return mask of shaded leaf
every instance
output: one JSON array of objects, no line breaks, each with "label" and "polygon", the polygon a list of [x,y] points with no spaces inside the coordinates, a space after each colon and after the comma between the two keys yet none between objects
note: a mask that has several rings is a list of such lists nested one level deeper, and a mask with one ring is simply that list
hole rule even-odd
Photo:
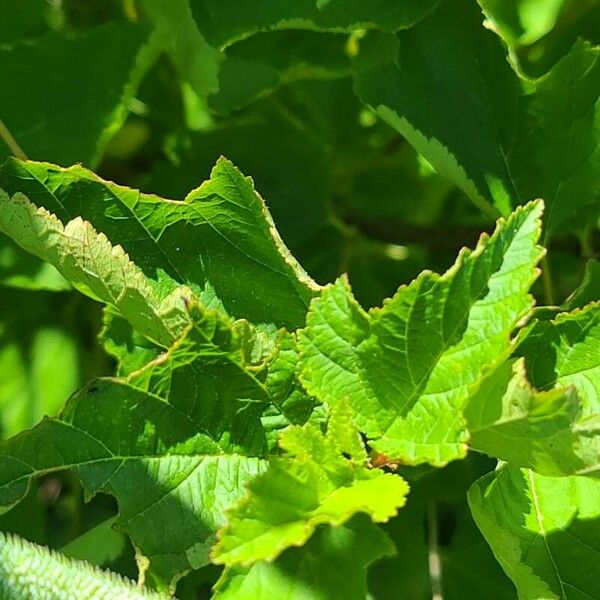
[{"label": "shaded leaf", "polygon": [[310,31],[289,30],[291,31],[275,31],[252,36],[229,47],[225,52],[219,75],[219,90],[210,96],[208,105],[214,112],[225,113],[239,109],[264,96],[280,86],[307,79],[329,79],[351,75],[351,61],[346,51],[347,35],[321,33]]},{"label": "shaded leaf", "polygon": [[120,511],[116,526],[130,535],[134,543],[150,561],[150,574],[159,585],[166,586],[191,568],[198,568],[206,564],[214,533],[224,522],[224,510],[244,493],[244,485],[262,469],[260,459],[220,454],[218,446],[202,436],[196,438],[197,428],[190,416],[156,396],[117,381],[99,380],[72,397],[58,419],[46,419],[34,428],[0,444],[0,506],[4,512],[24,497],[32,477],[65,468],[73,468],[82,481],[88,496],[103,492],[116,496]]},{"label": "shaded leaf", "polygon": [[540,389],[552,389],[555,385],[566,386],[573,385],[577,390],[582,402],[582,416],[586,416],[600,414],[600,303],[596,302],[568,313],[564,312],[557,315],[554,320],[542,320],[532,323],[517,350],[518,354],[524,357],[527,371],[533,385]]},{"label": "shaded leaf", "polygon": [[293,600],[335,600],[341,597],[351,600],[363,600],[366,596],[365,573],[367,565],[384,555],[393,553],[393,547],[384,532],[370,522],[365,515],[356,516],[343,526],[319,528],[303,547],[286,549],[274,562],[259,562],[250,567],[228,567],[216,586],[215,600],[267,600],[275,597]]},{"label": "shaded leaf", "polygon": [[598,24],[600,16],[600,4],[595,0],[580,2],[576,0],[478,0],[487,18],[487,25],[503,38],[508,45],[511,57],[527,74],[536,76],[543,75],[561,58],[567,53],[578,38],[597,43],[600,39],[600,28]]},{"label": "shaded leaf", "polygon": [[475,4],[466,0],[445,0],[432,15],[413,28],[383,40],[374,35],[371,44],[365,39],[365,57],[357,75],[356,90],[361,99],[408,139],[438,171],[460,187],[484,210],[491,205],[506,215],[516,206],[537,197],[543,198],[547,205],[546,230],[550,232],[591,222],[598,213],[599,168],[598,119],[600,84],[599,50],[581,41],[546,76],[534,81],[521,79],[508,64],[501,41],[482,25],[483,17]]},{"label": "shaded leaf", "polygon": [[142,6],[155,24],[156,30],[156,41],[169,55],[182,80],[186,81],[200,98],[204,98],[219,89],[218,75],[222,58],[221,54],[207,43],[193,20],[188,0],[171,0],[165,3],[158,0],[142,0]]},{"label": "shaded leaf", "polygon": [[[128,111],[128,103],[141,79],[156,58],[158,48],[151,42],[151,31],[143,26],[126,23],[114,23],[98,28],[88,33],[73,36],[52,32],[34,41],[0,49],[0,62],[3,66],[0,76],[0,82],[3,92],[0,101],[0,114],[4,123],[26,155],[33,159],[54,161],[60,164],[68,164],[79,161],[93,167],[98,163],[105,145],[123,123]],[[49,58],[51,63],[40,62],[40,56]],[[8,153],[0,148],[0,157]]]},{"label": "shaded leaf", "polygon": [[190,5],[198,26],[212,44],[218,47],[222,47],[261,31],[301,28],[318,30],[349,31],[359,29],[380,28],[390,32],[413,25],[434,9],[438,0],[400,0],[393,4],[380,0],[330,0],[325,3],[318,0],[298,0],[291,4],[283,4],[275,0],[262,0],[258,3],[254,2],[236,2],[232,0],[191,0]]},{"label": "shaded leaf", "polygon": [[495,472],[485,476],[473,485],[469,492],[469,502],[475,521],[490,545],[498,561],[517,587],[520,599],[529,600],[542,598],[557,599],[569,597],[594,598],[600,594],[599,582],[596,574],[600,566],[599,528],[598,509],[600,505],[600,484],[597,480],[581,477],[554,478],[537,475],[532,472],[505,465]]},{"label": "shaded leaf", "polygon": [[597,302],[600,298],[600,261],[594,260],[590,260],[587,264],[583,280],[581,284],[571,295],[566,301],[564,305],[564,310],[571,311],[577,308],[582,308],[593,302]]}]

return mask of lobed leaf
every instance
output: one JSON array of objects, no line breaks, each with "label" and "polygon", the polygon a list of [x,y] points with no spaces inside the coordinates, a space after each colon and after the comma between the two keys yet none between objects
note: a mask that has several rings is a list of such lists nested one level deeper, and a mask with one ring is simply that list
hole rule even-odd
[{"label": "lobed leaf", "polygon": [[213,311],[204,311],[194,308],[191,313],[197,312],[194,322],[165,354],[161,355],[139,370],[128,375],[121,385],[142,391],[149,397],[158,397],[188,417],[191,426],[190,435],[194,435],[196,440],[206,438],[217,444],[223,450],[251,455],[260,455],[264,450],[264,433],[260,418],[271,399],[267,390],[246,367],[239,338],[232,324]]},{"label": "lobed leaf", "polygon": [[213,311],[191,305],[190,311],[193,321],[169,350],[124,379],[105,378],[93,382],[70,399],[57,419],[45,419],[35,427],[0,444],[0,513],[8,510],[24,497],[32,478],[61,469],[72,468],[81,479],[88,497],[102,491],[117,497],[120,512],[115,526],[127,533],[141,553],[150,560],[150,574],[159,586],[169,586],[188,570],[204,566],[217,529],[225,524],[225,510],[244,493],[246,483],[265,468],[258,457],[265,449],[265,435],[260,416],[270,401],[268,390],[253,376],[258,364],[248,364],[237,324]]},{"label": "lobed leaf", "polygon": [[[254,190],[251,179],[244,177],[228,160],[220,159],[211,174],[211,178],[181,201],[166,200],[107,182],[79,166],[64,169],[43,163],[21,162],[10,158],[0,169],[0,186],[10,194],[23,193],[35,204],[55,214],[63,224],[78,217],[89,222],[93,228],[105,234],[112,244],[121,246],[131,259],[149,279],[160,280],[169,279],[192,288],[208,305],[215,295],[229,314],[258,323],[274,323],[278,326],[296,327],[303,324],[309,300],[319,289],[292,257],[277,233],[263,201]],[[89,199],[81,204],[82,195]]]},{"label": "lobed leaf", "polygon": [[[280,435],[280,446],[290,454],[286,457],[271,457],[267,471],[249,485],[249,495],[230,511],[227,525],[219,532],[217,543],[213,549],[213,561],[219,564],[247,566],[258,561],[272,561],[287,548],[304,544],[313,534],[317,526],[324,524],[335,526],[342,525],[358,512],[368,513],[375,522],[385,522],[404,504],[408,486],[399,476],[366,467],[364,448],[355,448],[358,441],[348,444],[333,437],[338,428],[350,426],[349,413],[341,406],[331,412],[330,423],[335,428],[325,436],[312,423],[287,429]],[[350,430],[357,436],[357,430],[352,426]]]},{"label": "lobed leaf", "polygon": [[412,464],[428,461],[439,465],[465,455],[468,438],[463,415],[466,403],[485,377],[484,369],[505,361],[512,349],[511,332],[532,307],[532,300],[527,291],[537,273],[535,266],[542,253],[538,243],[542,203],[534,201],[499,223],[491,238],[483,236],[475,252],[463,251],[454,266],[442,276],[426,272],[409,285],[402,287],[381,309],[373,309],[368,316],[356,305],[347,286],[339,281],[311,303],[306,328],[299,333],[301,353],[301,378],[310,393],[333,406],[348,400],[354,409],[359,428],[372,438],[371,446],[388,457]]},{"label": "lobed leaf", "polygon": [[593,302],[580,309],[560,313],[552,320],[542,320],[532,323],[517,350],[518,354],[524,357],[527,371],[532,383],[540,389],[551,389],[555,386],[574,386],[578,391],[582,404],[582,415],[585,417],[600,414],[600,326],[600,302]]},{"label": "lobed leaf", "polygon": [[150,574],[160,586],[167,586],[187,571],[205,565],[215,531],[224,524],[224,510],[243,494],[245,484],[263,469],[260,459],[233,454],[222,454],[218,446],[204,435],[197,436],[197,427],[192,418],[159,397],[112,380],[101,380],[84,389],[71,399],[58,418],[44,420],[34,428],[0,444],[0,510],[7,511],[24,496],[33,477],[65,468],[73,469],[81,479],[88,497],[100,492],[114,494],[119,504],[119,516],[116,526],[127,533],[150,563]]}]

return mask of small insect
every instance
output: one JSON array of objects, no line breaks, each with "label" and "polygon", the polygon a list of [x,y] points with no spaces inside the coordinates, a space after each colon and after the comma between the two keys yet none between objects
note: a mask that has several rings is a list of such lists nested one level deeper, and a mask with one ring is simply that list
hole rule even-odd
[{"label": "small insect", "polygon": [[403,463],[398,460],[392,460],[386,455],[382,453],[378,453],[374,451],[371,451],[370,456],[370,468],[386,468],[391,470],[396,471],[398,467]]}]

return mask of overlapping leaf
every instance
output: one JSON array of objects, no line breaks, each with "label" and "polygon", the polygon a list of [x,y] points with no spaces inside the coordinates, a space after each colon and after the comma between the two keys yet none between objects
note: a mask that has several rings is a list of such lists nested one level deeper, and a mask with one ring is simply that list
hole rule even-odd
[{"label": "overlapping leaf", "polygon": [[227,49],[220,66],[219,79],[219,90],[207,98],[210,110],[220,113],[227,113],[245,106],[258,99],[265,96],[280,86],[301,80],[316,80],[346,77],[351,74],[351,60],[346,50],[347,44],[347,36],[342,34],[293,30],[289,31],[274,31],[253,36],[237,43]]},{"label": "overlapping leaf", "polygon": [[[167,585],[191,568],[198,568],[206,564],[214,533],[224,523],[225,509],[244,493],[244,484],[261,470],[261,460],[233,453],[224,454],[223,449],[243,449],[250,454],[255,454],[257,434],[260,443],[260,411],[267,395],[238,365],[238,375],[218,373],[219,361],[222,371],[227,368],[227,355],[209,343],[195,327],[165,358],[126,381],[106,379],[91,384],[71,399],[59,417],[44,420],[34,428],[2,443],[0,447],[0,506],[6,511],[24,496],[32,477],[65,468],[74,469],[82,481],[89,496],[102,491],[114,495],[119,502],[120,514],[116,526],[128,533],[142,553],[150,559],[150,573],[159,585]],[[161,368],[164,363],[175,368],[168,374]],[[205,384],[212,379],[212,388]]]},{"label": "overlapping leaf", "polygon": [[503,214],[535,197],[543,197],[547,205],[546,227],[549,232],[589,222],[599,213],[600,147],[597,142],[599,133],[600,62],[597,48],[580,41],[546,76],[534,81],[521,79],[507,62],[501,41],[482,25],[483,17],[476,4],[467,0],[445,0],[433,14],[411,29],[389,37],[373,36],[371,42],[365,39],[356,81],[357,94],[413,144],[438,171],[451,179],[482,207],[493,205]]},{"label": "overlapping leaf", "polygon": [[519,361],[512,366],[510,361],[505,363],[487,379],[470,401],[466,411],[466,417],[471,434],[470,447],[519,467],[526,467],[546,475],[600,475],[600,415],[596,414],[581,420],[582,405],[574,387],[558,388],[543,392],[535,392],[526,379],[523,362]]},{"label": "overlapping leaf", "polygon": [[309,392],[324,401],[334,404],[347,400],[354,408],[360,428],[373,438],[372,446],[390,457],[413,463],[428,461],[438,465],[465,455],[468,436],[462,414],[469,397],[483,380],[485,367],[501,363],[511,350],[510,333],[533,305],[527,291],[536,274],[535,266],[541,255],[538,241],[542,204],[535,202],[517,211],[505,222],[500,222],[494,234],[489,239],[484,236],[475,252],[463,252],[454,266],[443,277],[426,272],[408,286],[400,288],[393,298],[367,316],[353,300],[347,287],[339,282],[313,301],[307,320],[307,328],[300,333],[302,360],[301,377]]},{"label": "overlapping leaf", "polygon": [[287,549],[275,562],[262,561],[246,568],[237,566],[228,568],[216,585],[215,600],[268,600],[274,597],[292,600],[329,600],[340,597],[350,600],[364,600],[367,594],[365,572],[368,565],[384,555],[393,553],[393,547],[387,535],[363,515],[358,515],[343,526],[320,528],[303,547]]},{"label": "overlapping leaf", "polygon": [[561,313],[553,320],[538,321],[532,324],[518,350],[525,359],[527,370],[533,384],[540,389],[549,389],[557,385],[565,386],[574,385],[581,396],[584,416],[600,414],[600,325],[600,303],[596,302],[568,313]]},{"label": "overlapping leaf", "polygon": [[291,427],[280,435],[280,445],[290,456],[270,459],[268,470],[249,485],[249,495],[230,511],[228,523],[219,533],[218,541],[213,550],[213,560],[220,564],[246,566],[258,561],[273,561],[287,548],[304,544],[320,524],[337,526],[342,525],[358,512],[365,512],[376,522],[386,522],[404,503],[408,488],[404,480],[395,475],[366,467],[366,453],[346,407],[340,405],[332,411],[327,434],[323,435],[313,424]]},{"label": "overlapping leaf", "polygon": [[[545,77],[528,81],[514,71],[498,38],[483,26],[483,14],[465,0],[304,0],[295,2],[211,0],[146,1],[123,5],[131,21],[67,35],[27,12],[0,27],[6,78],[0,116],[10,126],[2,134],[14,153],[65,163],[97,164],[109,138],[123,122],[138,82],[161,50],[169,55],[182,88],[192,134],[171,131],[174,118],[136,159],[155,161],[165,149],[178,165],[121,172],[107,161],[101,171],[185,196],[218,148],[232,151],[268,192],[285,239],[329,275],[347,269],[357,290],[351,261],[365,249],[328,223],[330,204],[341,218],[368,224],[396,215],[410,225],[422,218],[410,205],[418,196],[398,183],[378,185],[381,158],[397,167],[399,138],[365,110],[337,99],[347,93],[346,84],[296,83],[232,122],[208,114],[235,111],[292,81],[347,76],[350,57],[357,56],[357,91],[440,171],[489,213],[525,204],[442,276],[427,272],[367,314],[355,300],[345,277],[323,290],[307,276],[282,243],[253,184],[222,158],[207,181],[180,201],[162,199],[104,181],[84,169],[9,160],[0,170],[0,227],[28,251],[53,264],[75,288],[107,305],[102,342],[119,363],[119,378],[96,380],[70,399],[61,414],[0,444],[0,513],[20,502],[33,478],[69,468],[77,472],[88,496],[101,492],[116,497],[120,512],[113,524],[132,538],[139,557],[149,559],[148,581],[158,587],[171,587],[182,574],[214,562],[226,565],[215,591],[217,598],[364,599],[366,567],[393,548],[387,535],[374,522],[388,521],[404,503],[408,487],[401,477],[372,468],[360,430],[383,460],[440,466],[474,449],[510,463],[477,483],[471,491],[472,513],[522,597],[597,596],[597,522],[600,422],[598,307],[593,263],[586,284],[563,306],[532,313],[537,320],[513,338],[533,304],[528,289],[537,272],[540,203],[524,204],[533,197],[545,196],[549,232],[585,225],[597,216],[599,180],[598,130],[599,50],[579,41]],[[405,552],[392,566],[412,570],[395,594],[462,596],[469,590],[503,598],[511,593],[463,511],[454,511],[439,529],[427,514],[441,514],[448,506],[434,494],[421,497],[395,546]],[[55,357],[78,363],[71,336],[45,330],[24,353],[6,334],[7,313],[0,318],[0,369],[14,371],[15,379],[3,378],[0,396],[13,400],[14,382],[32,374],[32,387],[48,378],[43,402],[11,428],[30,426],[74,387],[78,368],[57,385]],[[6,242],[0,249],[0,282],[15,286],[64,288],[55,271],[26,261]],[[551,1],[516,33],[516,44],[541,41],[559,19],[561,0]],[[355,296],[370,306],[390,291],[396,270],[377,291]],[[444,184],[422,211],[441,206],[450,188]],[[518,2],[479,1],[489,9],[510,11]],[[529,467],[544,475],[588,475],[554,479],[515,468]],[[478,588],[468,578],[475,572],[488,580]],[[372,201],[385,196],[392,200],[372,211]],[[452,483],[462,495],[472,479]],[[23,356],[33,356],[32,370],[23,368]],[[408,470],[418,482],[427,469]],[[392,207],[402,187],[403,208]],[[443,527],[459,515],[452,533]],[[40,52],[51,61],[41,69]]]},{"label": "overlapping leaf", "polygon": [[77,218],[63,225],[56,216],[34,205],[23,194],[15,194],[12,198],[0,191],[0,230],[8,235],[27,251],[47,261],[59,270],[70,283],[90,297],[112,305],[142,333],[158,343],[167,346],[179,336],[189,321],[185,304],[192,292],[183,287],[178,288],[163,298],[139,269],[133,264],[120,246],[112,246],[105,235],[97,233],[89,223]]},{"label": "overlapping leaf", "polygon": [[210,42],[217,47],[222,47],[261,31],[269,31],[279,29],[303,29],[349,31],[360,29],[379,28],[388,31],[393,31],[413,25],[434,9],[439,0],[400,0],[392,4],[381,0],[299,0],[291,4],[282,3],[275,0],[262,0],[258,3],[247,0],[240,2],[232,0],[190,0],[190,5],[198,26]]},{"label": "overlapping leaf", "polygon": [[570,311],[578,308],[582,308],[591,303],[597,302],[600,297],[600,262],[596,260],[590,260],[587,264],[583,280],[581,284],[569,297],[565,303],[564,309]]},{"label": "overlapping leaf", "polygon": [[155,25],[156,31],[156,43],[168,53],[182,80],[189,84],[193,90],[200,98],[204,98],[219,89],[218,77],[222,56],[217,50],[209,45],[193,21],[188,0],[172,0],[167,3],[154,0],[143,0],[142,5],[148,15]]},{"label": "overlapping leaf", "polygon": [[[80,166],[64,169],[43,163],[30,163],[8,160],[0,170],[0,186],[10,194],[22,192],[36,205],[54,213],[63,224],[78,217],[87,221],[98,231],[104,233],[114,246],[120,245],[147,277],[158,281],[166,273],[173,281],[190,286],[208,303],[215,294],[230,315],[245,318],[257,323],[264,322],[295,327],[303,324],[308,303],[319,288],[304,272],[282,243],[263,201],[254,190],[250,179],[246,178],[227,160],[220,159],[212,172],[211,178],[180,202],[162,199],[104,181]],[[80,202],[85,195],[87,202]]]},{"label": "overlapping leaf", "polygon": [[[600,344],[598,333],[600,327],[598,303],[593,303],[568,313],[563,312],[551,320],[539,320],[530,326],[518,350],[524,357],[527,372],[535,386],[549,391],[538,394],[538,408],[532,411],[525,430],[519,422],[519,407],[503,406],[503,417],[517,417],[512,423],[499,424],[502,429],[519,429],[526,435],[519,441],[520,435],[499,438],[493,433],[492,441],[483,433],[484,443],[506,446],[498,455],[514,464],[481,479],[470,491],[470,504],[477,523],[506,572],[513,579],[522,598],[563,598],[575,589],[590,597],[597,595],[596,582],[590,575],[600,556],[600,549],[594,541],[600,487],[598,481],[600,427],[598,403],[599,394]],[[520,470],[515,466],[528,466],[545,475],[577,474],[589,477],[550,478],[527,470]],[[572,386],[578,390],[579,406],[567,401],[569,395],[559,386]],[[484,409],[492,412],[500,407],[493,402]],[[564,428],[557,428],[561,420],[565,420]],[[476,446],[478,435],[474,434],[473,441]]]},{"label": "overlapping leaf", "polygon": [[304,424],[309,417],[316,403],[314,399],[308,396],[298,380],[297,371],[299,356],[296,341],[293,336],[285,331],[282,331],[277,341],[277,346],[269,365],[265,384],[271,396],[271,400],[288,422],[295,424]]},{"label": "overlapping leaf", "polygon": [[[1,472],[0,503],[5,511],[22,498],[32,477],[67,467],[76,470],[89,496],[101,491],[117,496],[121,513],[116,526],[127,532],[150,562],[150,573],[158,585],[170,585],[187,570],[205,565],[215,530],[225,522],[225,508],[243,493],[245,483],[261,468],[259,457],[266,449],[265,429],[261,417],[269,404],[281,412],[284,426],[289,422],[285,414],[302,423],[308,417],[312,404],[295,384],[295,340],[284,332],[278,335],[274,327],[255,327],[245,321],[235,321],[215,310],[199,305],[193,293],[163,276],[159,282],[147,278],[118,245],[114,246],[80,217],[64,225],[44,208],[37,208],[20,193],[11,198],[2,196],[2,228],[25,248],[52,262],[77,289],[114,307],[105,332],[107,343],[124,361],[127,378],[100,380],[73,397],[58,418],[44,420],[35,428],[5,442],[0,449]],[[126,349],[131,339],[145,349],[133,362]],[[177,521],[182,529],[167,531],[156,522],[165,524]],[[163,355],[144,338],[170,348]],[[145,358],[153,359],[139,369],[132,366]],[[50,444],[52,452],[38,453],[42,444]],[[298,413],[293,404],[310,404]],[[285,340],[280,349],[274,344]]]}]

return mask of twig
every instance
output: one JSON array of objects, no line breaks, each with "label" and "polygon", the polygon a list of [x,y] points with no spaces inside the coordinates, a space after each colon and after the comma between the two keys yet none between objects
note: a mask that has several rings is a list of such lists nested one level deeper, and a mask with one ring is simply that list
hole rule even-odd
[{"label": "twig", "polygon": [[0,136],[6,144],[14,156],[22,160],[28,160],[27,156],[17,142],[1,119],[0,120]]},{"label": "twig", "polygon": [[541,261],[542,275],[542,279],[544,294],[544,301],[547,306],[554,306],[554,294],[552,280],[550,271],[549,260],[546,254]]}]

